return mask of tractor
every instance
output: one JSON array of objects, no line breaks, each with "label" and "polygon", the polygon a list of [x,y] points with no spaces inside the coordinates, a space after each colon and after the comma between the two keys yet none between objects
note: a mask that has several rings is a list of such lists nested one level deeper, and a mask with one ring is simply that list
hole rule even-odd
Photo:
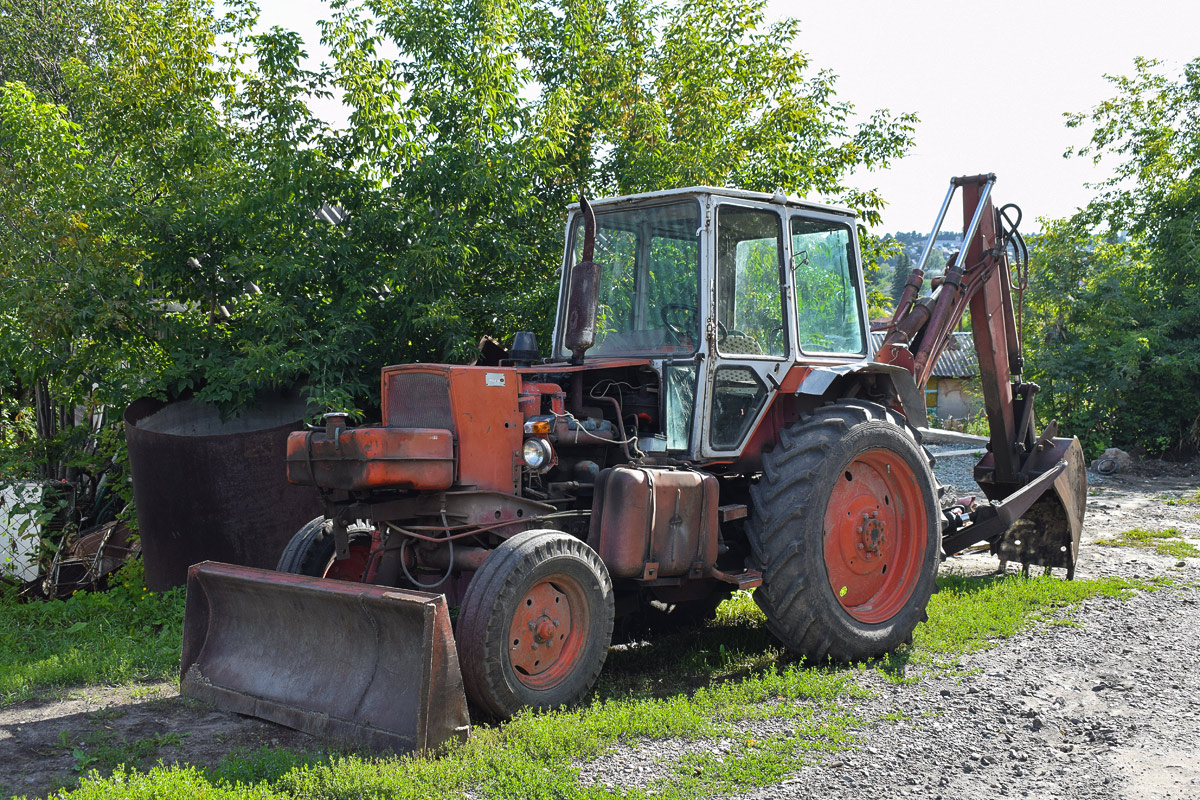
[{"label": "tractor", "polygon": [[[507,348],[486,340],[474,365],[404,364],[381,369],[382,422],[355,427],[344,414],[327,414],[322,426],[290,434],[286,459],[288,478],[321,492],[325,511],[293,536],[274,572],[213,563],[196,564],[189,575],[181,683],[183,693],[316,733],[397,750],[427,750],[468,734],[470,714],[500,721],[525,708],[549,709],[577,702],[592,690],[613,641],[708,616],[734,590],[751,590],[773,635],[809,663],[869,660],[909,642],[925,614],[942,558],[983,541],[1000,559],[1074,571],[1087,490],[1079,440],[1058,437],[1054,422],[1038,431],[1033,407],[1037,386],[1022,379],[1019,314],[1028,255],[1018,229],[1019,209],[992,203],[993,174],[953,179],[926,248],[891,318],[874,324],[883,344],[873,348],[855,215],[851,211],[784,195],[696,186],[571,205],[553,340],[542,349],[532,333],[517,334]],[[971,313],[991,434],[987,453],[974,472],[986,498],[944,497],[919,429],[927,423],[923,385],[967,309]],[[925,262],[957,191],[963,198],[963,242],[942,276],[925,281]]]}]

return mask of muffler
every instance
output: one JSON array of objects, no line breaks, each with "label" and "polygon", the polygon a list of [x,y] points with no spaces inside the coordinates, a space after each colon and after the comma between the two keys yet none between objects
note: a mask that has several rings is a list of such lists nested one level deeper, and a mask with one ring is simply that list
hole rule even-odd
[{"label": "muffler", "polygon": [[314,735],[346,741],[377,750],[432,751],[453,740],[468,738],[469,718],[445,596],[393,588],[302,576],[206,561],[189,568],[181,665],[181,694],[215,704],[220,709],[270,720]]}]

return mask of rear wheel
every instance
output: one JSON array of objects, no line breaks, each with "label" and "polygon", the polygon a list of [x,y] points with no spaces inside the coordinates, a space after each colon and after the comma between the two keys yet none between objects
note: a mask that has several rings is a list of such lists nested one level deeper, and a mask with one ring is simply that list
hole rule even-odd
[{"label": "rear wheel", "polygon": [[456,635],[466,694],[478,708],[497,720],[509,717],[522,708],[549,709],[577,702],[591,689],[605,661],[612,634],[614,611],[613,586],[602,560],[584,542],[559,531],[535,530],[515,535],[490,554],[469,585],[459,613]]},{"label": "rear wheel", "polygon": [[754,595],[767,617],[769,627],[788,648],[817,662],[828,657],[842,662],[874,657],[910,640],[915,626],[926,618],[925,607],[936,585],[940,542],[939,513],[929,459],[912,428],[899,415],[874,403],[848,401],[820,409],[782,433],[779,444],[763,457],[763,478],[752,489],[753,513],[748,530],[753,552],[763,571],[763,583]]},{"label": "rear wheel", "polygon": [[331,521],[322,515],[308,522],[294,535],[285,548],[276,567],[275,571],[356,582],[362,582],[370,558],[371,536],[361,532],[351,533],[349,537],[349,556],[341,561],[335,558],[335,545]]}]

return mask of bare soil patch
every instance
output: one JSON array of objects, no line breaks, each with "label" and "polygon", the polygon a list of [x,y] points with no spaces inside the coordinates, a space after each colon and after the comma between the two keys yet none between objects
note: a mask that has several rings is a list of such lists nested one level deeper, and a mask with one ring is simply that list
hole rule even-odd
[{"label": "bare soil patch", "polygon": [[[231,752],[248,752],[266,746],[313,750],[321,744],[311,736],[257,719],[220,712],[180,696],[171,682],[129,687],[90,687],[70,691],[61,697],[25,702],[0,710],[0,796],[42,796],[58,788],[75,785],[81,774],[95,768],[107,773],[112,765],[100,763],[105,755],[118,749],[131,756],[142,751],[148,753],[137,766],[147,768],[157,763],[215,766]],[[87,762],[98,755],[101,761]]]}]

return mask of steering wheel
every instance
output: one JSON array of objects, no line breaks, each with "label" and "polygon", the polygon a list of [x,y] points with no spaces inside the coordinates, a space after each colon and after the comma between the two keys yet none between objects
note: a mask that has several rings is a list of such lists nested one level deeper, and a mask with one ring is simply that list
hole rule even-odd
[{"label": "steering wheel", "polygon": [[[698,308],[694,305],[671,303],[660,306],[660,317],[664,326],[678,342],[684,339],[693,339],[696,334],[696,323],[698,316]],[[690,315],[692,324],[687,326],[682,318],[674,319],[672,317],[680,317],[685,313]]]},{"label": "steering wheel", "polygon": [[768,331],[766,336],[767,344],[772,353],[779,352],[781,354],[784,348],[783,326],[775,326]]}]

